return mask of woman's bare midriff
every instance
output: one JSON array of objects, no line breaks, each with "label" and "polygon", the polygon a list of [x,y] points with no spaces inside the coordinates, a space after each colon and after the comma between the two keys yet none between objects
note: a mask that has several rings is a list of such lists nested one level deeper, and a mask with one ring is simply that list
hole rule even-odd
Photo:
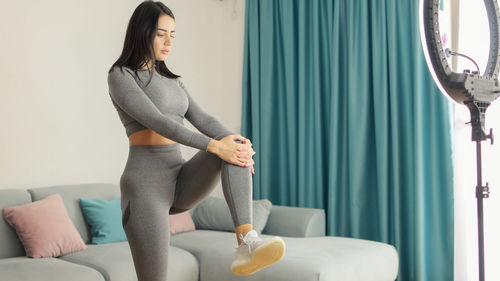
[{"label": "woman's bare midriff", "polygon": [[135,132],[129,136],[129,144],[132,145],[168,145],[178,143],[167,138],[162,136],[154,131],[150,129],[146,129]]}]

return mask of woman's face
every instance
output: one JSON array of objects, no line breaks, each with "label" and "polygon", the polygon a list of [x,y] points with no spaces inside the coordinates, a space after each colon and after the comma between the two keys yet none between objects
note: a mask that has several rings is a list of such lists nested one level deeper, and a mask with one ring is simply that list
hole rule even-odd
[{"label": "woman's face", "polygon": [[163,61],[167,59],[168,55],[171,50],[173,43],[173,39],[175,35],[175,22],[173,18],[164,14],[159,17],[154,43],[154,49],[156,60]]}]

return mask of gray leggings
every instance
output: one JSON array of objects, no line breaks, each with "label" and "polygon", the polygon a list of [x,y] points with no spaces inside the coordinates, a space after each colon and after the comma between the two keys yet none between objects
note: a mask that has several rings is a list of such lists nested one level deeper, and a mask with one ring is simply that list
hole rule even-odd
[{"label": "gray leggings", "polygon": [[220,174],[222,183],[223,191],[235,227],[242,224],[252,223],[252,181],[250,167],[243,167],[231,164],[221,159],[216,155],[201,150],[189,160],[185,161],[182,157],[179,143],[169,145],[155,146],[140,145],[129,146],[129,153],[127,162],[120,180],[122,217],[122,222],[132,254],[138,281],[163,281],[167,280],[168,253],[170,240],[169,221],[169,214],[179,213],[190,209],[211,193]]}]

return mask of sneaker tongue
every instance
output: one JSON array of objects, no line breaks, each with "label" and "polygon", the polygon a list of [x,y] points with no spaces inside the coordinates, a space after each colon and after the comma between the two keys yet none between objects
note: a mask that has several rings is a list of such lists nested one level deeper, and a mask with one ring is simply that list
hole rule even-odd
[{"label": "sneaker tongue", "polygon": [[245,236],[245,238],[250,237],[258,237],[258,235],[256,231],[254,230],[252,230],[248,232]]}]

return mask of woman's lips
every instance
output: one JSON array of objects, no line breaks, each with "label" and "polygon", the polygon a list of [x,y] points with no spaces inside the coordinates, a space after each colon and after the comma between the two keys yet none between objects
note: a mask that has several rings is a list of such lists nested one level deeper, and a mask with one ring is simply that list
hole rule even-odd
[{"label": "woman's lips", "polygon": [[161,52],[164,54],[168,54],[170,52],[167,50],[162,50]]}]

